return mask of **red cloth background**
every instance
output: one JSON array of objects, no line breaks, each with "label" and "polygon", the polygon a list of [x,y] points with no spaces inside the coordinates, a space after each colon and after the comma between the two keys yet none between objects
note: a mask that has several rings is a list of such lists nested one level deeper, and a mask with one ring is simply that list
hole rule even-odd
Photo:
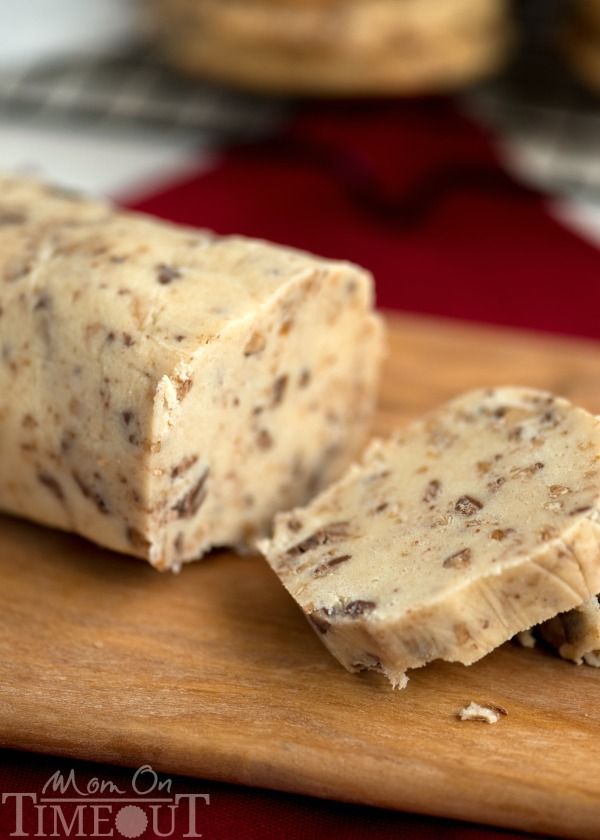
[{"label": "red cloth background", "polygon": [[[155,194],[151,192],[128,205],[179,222],[270,239],[334,257],[351,259],[371,269],[376,276],[379,304],[388,307],[600,338],[600,252],[555,221],[545,209],[545,198],[513,181],[501,168],[489,138],[443,99],[409,102],[305,105],[274,138],[224,151],[215,166]],[[210,792],[213,798],[202,826],[207,840],[325,837],[356,838],[500,838],[520,835],[444,821],[194,780],[175,780],[176,792]],[[51,772],[76,766],[83,779],[94,775],[124,781],[131,776],[125,771],[6,751],[0,759],[0,791],[38,792]],[[0,809],[1,838],[13,830],[7,809]]]},{"label": "red cloth background", "polygon": [[239,233],[300,247],[325,256],[350,259],[371,269],[375,275],[380,306],[600,338],[600,263],[598,250],[555,221],[544,209],[546,200],[507,176],[497,161],[490,138],[466,119],[446,100],[307,106],[276,138],[229,151],[210,172],[204,172],[131,206],[179,222],[212,228],[221,233]]},{"label": "red cloth background", "polygon": [[[366,838],[402,840],[484,840],[512,840],[531,836],[414,815],[400,814],[391,811],[332,802],[305,797],[170,776],[173,780],[173,793],[209,793],[210,803],[196,822],[204,840],[270,840],[362,840]],[[0,766],[0,791],[39,792],[46,780],[59,768],[66,776],[71,768],[75,768],[78,784],[85,785],[91,778],[110,779],[126,790],[131,779],[131,770],[5,751]],[[13,809],[4,807],[0,809],[0,837],[5,840],[14,829]],[[173,840],[183,838],[188,826],[187,814],[178,811],[176,819],[177,832],[172,835]],[[33,837],[37,829],[35,816],[24,821],[24,830]],[[159,836],[148,830],[140,840],[154,840]],[[157,827],[165,834],[171,826],[163,823]],[[72,813],[65,806],[65,815],[68,819]],[[115,829],[113,836],[119,840],[121,836]]]}]

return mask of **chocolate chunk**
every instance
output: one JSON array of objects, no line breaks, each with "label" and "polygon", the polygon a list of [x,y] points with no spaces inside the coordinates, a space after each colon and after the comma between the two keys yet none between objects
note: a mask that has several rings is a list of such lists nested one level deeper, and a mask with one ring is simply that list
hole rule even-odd
[{"label": "chocolate chunk", "polygon": [[328,620],[329,616],[327,609],[319,609],[308,614],[308,617],[311,622],[321,634],[325,634],[331,626],[331,622]]},{"label": "chocolate chunk", "polygon": [[140,429],[139,421],[136,415],[132,410],[126,409],[121,412],[121,418],[126,430],[127,439],[130,444],[136,446],[140,445],[142,436]]},{"label": "chocolate chunk", "polygon": [[345,554],[343,555],[337,556],[329,560],[325,565],[329,567],[334,567],[339,565],[351,559],[351,554]]},{"label": "chocolate chunk", "polygon": [[266,341],[264,335],[260,332],[254,332],[246,344],[244,350],[244,354],[246,357],[258,354],[263,351],[266,345]]},{"label": "chocolate chunk", "polygon": [[60,501],[65,501],[65,495],[63,490],[58,480],[48,473],[44,471],[37,472],[37,480],[44,486]]},{"label": "chocolate chunk", "polygon": [[304,388],[307,387],[311,380],[311,372],[307,369],[305,369],[301,372],[298,383],[300,388]]},{"label": "chocolate chunk", "polygon": [[514,529],[510,528],[505,529],[494,529],[490,534],[490,538],[497,541],[502,541],[508,536],[513,533],[514,533]]},{"label": "chocolate chunk", "polygon": [[207,495],[206,484],[209,472],[207,469],[190,490],[171,508],[176,511],[179,518],[190,518],[196,514],[205,500]]},{"label": "chocolate chunk", "polygon": [[27,216],[22,212],[9,209],[4,209],[0,208],[0,227],[7,226],[11,226],[24,224],[27,220]]},{"label": "chocolate chunk", "polygon": [[429,482],[425,490],[423,497],[423,501],[427,502],[431,502],[435,500],[439,495],[441,491],[441,481],[434,479]]},{"label": "chocolate chunk", "polygon": [[167,285],[177,279],[180,279],[182,275],[180,270],[172,266],[164,264],[159,264],[157,267],[157,278],[159,283],[163,285]]},{"label": "chocolate chunk", "polygon": [[269,431],[265,429],[261,429],[258,433],[257,438],[257,444],[259,449],[263,450],[267,450],[273,447],[273,439]]},{"label": "chocolate chunk", "polygon": [[83,480],[77,471],[73,470],[72,475],[74,480],[83,496],[94,504],[99,512],[104,515],[108,515],[110,510],[105,500],[99,491]]},{"label": "chocolate chunk", "polygon": [[350,554],[345,554],[333,558],[317,566],[313,572],[313,577],[323,577],[336,567],[352,558]]},{"label": "chocolate chunk", "polygon": [[511,468],[510,472],[512,477],[516,477],[529,476],[534,474],[545,467],[542,462],[534,462],[536,463],[527,466],[519,467],[515,467]]},{"label": "chocolate chunk", "polygon": [[171,469],[171,478],[177,478],[189,470],[198,460],[199,455],[191,455],[185,457],[177,464]]},{"label": "chocolate chunk", "polygon": [[176,394],[179,401],[183,400],[185,396],[189,393],[193,385],[193,380],[191,377],[186,379],[179,379],[175,380]]},{"label": "chocolate chunk", "polygon": [[282,401],[284,397],[288,382],[288,375],[280,375],[275,381],[273,387],[273,392],[271,404],[274,407],[278,406]]},{"label": "chocolate chunk", "polygon": [[325,633],[331,626],[331,619],[338,617],[349,618],[358,618],[373,611],[376,607],[376,603],[368,600],[357,599],[349,602],[331,607],[326,607],[311,612],[308,616],[314,625],[319,629],[321,633]]},{"label": "chocolate chunk", "polygon": [[482,509],[483,505],[480,501],[475,498],[468,495],[464,495],[459,498],[456,503],[454,508],[456,512],[466,516],[470,516]]},{"label": "chocolate chunk", "polygon": [[548,492],[551,499],[557,499],[571,492],[570,488],[563,485],[553,484],[548,488]]},{"label": "chocolate chunk", "polygon": [[560,422],[557,417],[555,412],[550,410],[551,411],[547,411],[542,415],[541,422],[546,425],[550,425],[552,427],[556,427]]},{"label": "chocolate chunk", "polygon": [[470,565],[472,553],[469,548],[463,548],[446,558],[442,564],[444,568],[452,568],[459,569],[468,567]]},{"label": "chocolate chunk", "polygon": [[50,308],[51,304],[51,300],[50,296],[46,293],[41,293],[38,297],[34,305],[33,310],[34,311],[46,310]]},{"label": "chocolate chunk", "polygon": [[285,556],[291,558],[301,555],[314,548],[335,542],[342,541],[349,536],[349,522],[333,522],[321,528],[311,535],[290,548],[285,552]]},{"label": "chocolate chunk", "polygon": [[135,527],[128,526],[126,530],[126,537],[129,543],[136,549],[142,551],[147,551],[152,543],[139,531]]},{"label": "chocolate chunk", "polygon": [[60,450],[63,455],[68,454],[72,448],[73,444],[77,437],[77,434],[71,429],[65,429],[61,437],[60,446]]},{"label": "chocolate chunk", "polygon": [[375,602],[364,600],[354,600],[344,605],[342,612],[343,615],[353,618],[359,617],[374,610],[376,606]]}]

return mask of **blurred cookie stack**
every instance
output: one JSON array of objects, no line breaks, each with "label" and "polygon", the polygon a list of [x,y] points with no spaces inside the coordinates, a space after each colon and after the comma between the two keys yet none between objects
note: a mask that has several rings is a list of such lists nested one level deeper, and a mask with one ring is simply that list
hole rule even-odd
[{"label": "blurred cookie stack", "polygon": [[583,83],[596,91],[600,91],[600,0],[578,0],[573,5],[565,39],[565,50],[573,71]]},{"label": "blurred cookie stack", "polygon": [[418,94],[458,88],[501,67],[514,40],[508,0],[154,0],[158,39],[164,56],[174,67],[190,75],[206,77],[249,89],[277,93],[333,96],[352,95]]}]

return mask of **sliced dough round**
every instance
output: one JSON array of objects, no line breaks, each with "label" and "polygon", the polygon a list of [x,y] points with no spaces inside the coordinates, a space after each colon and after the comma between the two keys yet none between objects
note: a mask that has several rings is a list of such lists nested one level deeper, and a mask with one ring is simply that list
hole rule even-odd
[{"label": "sliced dough round", "polygon": [[405,671],[438,659],[470,664],[517,633],[581,604],[600,590],[600,419],[544,391],[508,387],[470,392],[416,422],[386,442],[374,441],[360,463],[305,508],[277,516],[273,539],[260,545],[272,567],[302,608],[328,648],[348,670],[375,669],[384,672],[395,685],[406,684]]}]

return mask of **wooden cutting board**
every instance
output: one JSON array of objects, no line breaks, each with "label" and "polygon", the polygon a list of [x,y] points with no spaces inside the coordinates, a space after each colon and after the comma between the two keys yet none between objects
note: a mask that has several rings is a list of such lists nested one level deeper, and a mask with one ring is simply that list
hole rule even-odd
[{"label": "wooden cutting board", "polygon": [[[407,690],[394,692],[378,674],[349,675],[332,659],[262,559],[218,552],[176,576],[159,574],[139,562],[101,550],[80,539],[8,518],[0,518],[0,740],[3,745],[136,766],[149,762],[157,769],[573,837],[600,838],[600,670],[571,665],[542,650],[523,650],[510,643],[471,667],[439,663],[412,673]],[[600,413],[600,345],[413,317],[389,317],[390,347],[376,427],[382,432],[462,390],[481,385],[528,384],[552,389]],[[455,712],[469,700],[496,702],[509,712],[496,726],[456,720]]]}]

